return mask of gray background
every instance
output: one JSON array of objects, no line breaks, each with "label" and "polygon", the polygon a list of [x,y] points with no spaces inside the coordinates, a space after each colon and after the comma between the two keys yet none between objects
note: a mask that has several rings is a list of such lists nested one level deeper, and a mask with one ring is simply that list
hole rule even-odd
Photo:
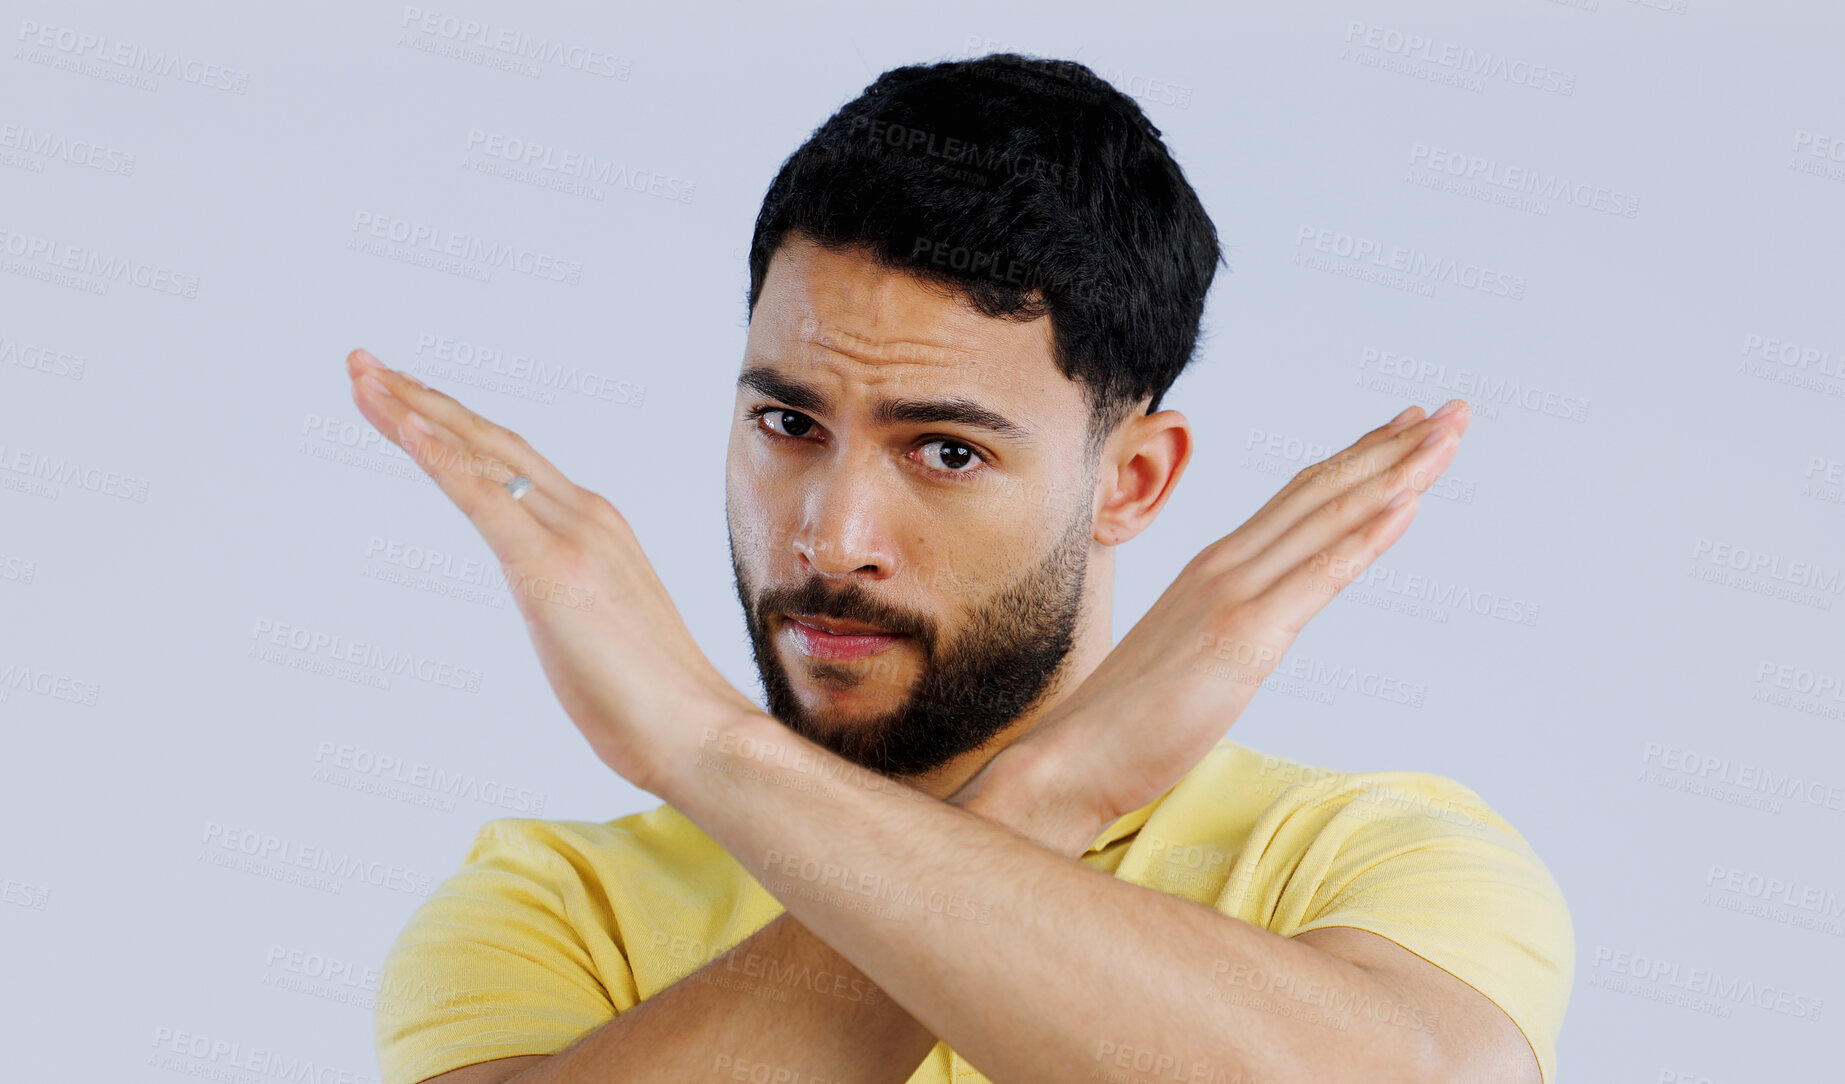
[{"label": "gray background", "polygon": [[[309,16],[229,6],[7,3],[0,97],[0,807],[0,1007],[10,1077],[159,1082],[228,1067],[231,1056],[173,1054],[200,1036],[376,1078],[367,977],[429,885],[452,873],[481,822],[502,815],[602,821],[656,804],[601,765],[555,703],[485,546],[467,522],[352,406],[341,358],[360,344],[512,428],[628,515],[699,640],[738,687],[758,691],[727,564],[721,482],[753,219],[775,167],[827,115],[887,67],[1009,48],[1082,60],[1143,102],[1212,213],[1232,264],[1213,289],[1200,357],[1168,396],[1199,434],[1197,456],[1163,516],[1121,553],[1115,632],[1121,636],[1191,555],[1238,524],[1290,476],[1408,405],[1468,396],[1478,415],[1449,476],[1367,581],[1331,603],[1231,733],[1246,745],[1339,769],[1417,768],[1466,781],[1525,833],[1565,886],[1578,934],[1577,985],[1559,1045],[1565,1081],[1781,1081],[1836,1073],[1845,874],[1840,868],[1845,371],[1839,238],[1845,235],[1845,32],[1837,6],[1623,0],[1179,5],[1132,17],[1109,5],[807,5],[773,14],[736,7],[536,9],[477,1],[422,9],[596,52],[589,71],[541,61],[508,71],[505,53],[405,24],[408,7],[343,3]],[[361,225],[390,218],[454,232],[577,266],[576,282],[412,263]],[[612,162],[634,182],[575,194],[482,151],[491,135]],[[1494,272],[1521,297],[1416,276],[1407,289],[1353,275],[1346,244]],[[334,648],[276,646],[283,631],[411,656],[412,672],[321,672]],[[602,396],[492,372],[482,353],[596,373]],[[313,847],[392,877],[305,885],[282,878]],[[1797,998],[1685,1002],[1705,972]],[[1448,47],[1514,62],[1474,77],[1439,62]],[[1435,164],[1478,160],[1488,180],[1458,192]],[[1564,187],[1524,198],[1505,186],[1515,168]],[[1767,793],[1791,773],[1812,800]]]}]

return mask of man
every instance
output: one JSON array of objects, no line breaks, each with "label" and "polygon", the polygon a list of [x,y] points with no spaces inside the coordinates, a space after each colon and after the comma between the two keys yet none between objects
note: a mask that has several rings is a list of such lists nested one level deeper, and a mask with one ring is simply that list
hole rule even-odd
[{"label": "man", "polygon": [[1110,646],[1113,550],[1153,522],[1191,458],[1190,424],[1158,403],[1191,356],[1219,248],[1203,208],[1138,107],[1078,64],[1007,55],[888,71],[786,161],[765,197],[751,250],[750,322],[727,458],[727,508],[736,581],[769,712],[730,686],[697,648],[619,511],[569,480],[520,438],[357,350],[347,360],[360,410],[425,468],[496,550],[554,691],[601,760],[666,804],[605,823],[496,819],[398,937],[383,971],[375,1025],[385,1084],[604,1081],[965,1082],[1549,1081],[1574,960],[1568,912],[1551,875],[1517,832],[1459,783],[1415,772],[1335,773],[1252,752],[1222,737],[1309,618],[1401,534],[1468,424],[1466,404],[1406,412],[1295,479],[1239,529],[1203,550],[1119,644]]}]

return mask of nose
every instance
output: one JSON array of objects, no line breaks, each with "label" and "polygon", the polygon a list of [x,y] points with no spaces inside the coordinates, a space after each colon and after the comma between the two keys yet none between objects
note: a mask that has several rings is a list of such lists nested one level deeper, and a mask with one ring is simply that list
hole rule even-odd
[{"label": "nose", "polygon": [[880,509],[880,497],[889,481],[882,476],[886,465],[875,451],[853,453],[842,449],[823,464],[816,464],[809,470],[799,525],[791,540],[798,557],[813,571],[826,577],[889,578],[896,570],[896,554],[889,541],[888,516]]}]

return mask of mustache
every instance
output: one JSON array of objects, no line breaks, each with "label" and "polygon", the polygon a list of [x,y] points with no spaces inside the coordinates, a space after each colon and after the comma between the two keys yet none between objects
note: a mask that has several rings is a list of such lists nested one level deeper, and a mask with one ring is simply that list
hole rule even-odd
[{"label": "mustache", "polygon": [[912,637],[925,644],[932,642],[935,627],[933,622],[879,604],[861,589],[854,587],[841,591],[830,591],[819,580],[811,580],[797,588],[769,588],[759,592],[756,601],[757,621],[760,626],[770,614],[786,615],[797,613],[867,624],[893,633]]}]

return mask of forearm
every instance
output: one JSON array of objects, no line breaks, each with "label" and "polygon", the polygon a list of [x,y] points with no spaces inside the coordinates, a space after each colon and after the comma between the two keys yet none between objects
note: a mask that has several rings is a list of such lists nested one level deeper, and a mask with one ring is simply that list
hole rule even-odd
[{"label": "forearm", "polygon": [[[783,914],[690,974],[518,1076],[515,1084],[570,1084],[611,1079],[614,1073],[634,1083],[740,1079],[821,1080],[843,1084],[903,1084],[935,1045],[938,1038],[852,964],[791,915]],[[1028,804],[1003,804],[1004,783],[982,789],[972,811],[1070,857],[1088,845],[1061,842],[1068,832],[1049,833]]]},{"label": "forearm", "polygon": [[666,798],[733,854],[799,920],[990,1078],[1016,1084],[1084,1079],[1148,1061],[1183,1080],[1432,1079],[1433,1034],[1376,1005],[1403,1005],[1404,998],[1352,963],[1202,906],[1115,879],[954,806],[875,786],[813,785],[813,779],[851,774],[842,761],[761,719],[736,722],[736,734],[757,743],[796,743],[804,770],[759,762],[748,771],[701,769],[680,773]]},{"label": "forearm", "polygon": [[634,1084],[677,1084],[738,1079],[819,1080],[849,1084],[903,1084],[938,1040],[864,975],[786,913],[688,975],[527,1070],[513,1084],[586,1084],[617,1079]]}]

